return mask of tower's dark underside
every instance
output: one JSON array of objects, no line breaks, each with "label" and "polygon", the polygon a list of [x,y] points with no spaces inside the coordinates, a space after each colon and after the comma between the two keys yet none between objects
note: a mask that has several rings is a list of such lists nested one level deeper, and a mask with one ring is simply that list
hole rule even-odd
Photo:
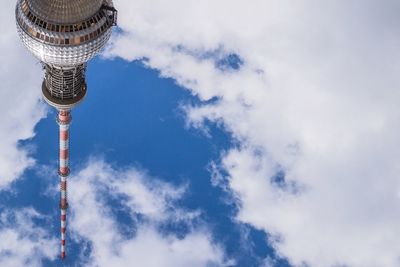
[{"label": "tower's dark underside", "polygon": [[42,91],[46,101],[53,105],[64,105],[68,106],[77,104],[79,102],[85,97],[87,88],[86,84],[85,77],[86,66],[82,64],[72,68],[65,68],[55,67],[50,65],[44,64],[45,71],[45,76],[42,87]]}]

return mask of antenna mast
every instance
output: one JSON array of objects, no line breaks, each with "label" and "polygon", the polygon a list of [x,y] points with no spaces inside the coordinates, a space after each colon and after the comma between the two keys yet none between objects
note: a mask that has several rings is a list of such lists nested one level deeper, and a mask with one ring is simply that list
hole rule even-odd
[{"label": "antenna mast", "polygon": [[59,165],[60,187],[60,198],[61,220],[61,259],[65,259],[66,255],[66,237],[67,219],[66,221],[67,215],[68,204],[67,195],[67,179],[70,173],[69,164],[69,129],[71,121],[71,117],[70,110],[59,110],[58,113],[57,121],[59,125]]}]

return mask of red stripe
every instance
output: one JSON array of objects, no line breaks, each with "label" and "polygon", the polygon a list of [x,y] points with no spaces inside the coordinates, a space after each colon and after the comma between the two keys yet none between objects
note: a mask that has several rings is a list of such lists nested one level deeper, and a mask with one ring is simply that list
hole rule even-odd
[{"label": "red stripe", "polygon": [[61,243],[64,247],[66,242],[65,241],[65,240],[62,240]]},{"label": "red stripe", "polygon": [[70,112],[68,111],[60,111],[58,115],[59,120],[63,122],[68,122],[70,119]]},{"label": "red stripe", "polygon": [[60,158],[63,159],[67,159],[68,157],[68,150],[60,150]]},{"label": "red stripe", "polygon": [[62,190],[66,190],[67,188],[67,182],[65,181],[61,182],[60,181],[60,186]]},{"label": "red stripe", "polygon": [[60,170],[59,170],[62,175],[67,175],[69,172],[69,168],[67,167],[61,167]]},{"label": "red stripe", "polygon": [[61,202],[61,208],[63,209],[67,207],[67,202],[65,198],[62,198],[60,202]]},{"label": "red stripe", "polygon": [[64,259],[66,256],[65,252],[62,252],[61,255],[61,259]]},{"label": "red stripe", "polygon": [[59,111],[59,116],[67,116],[69,113],[69,111],[64,110],[60,110],[62,111]]},{"label": "red stripe", "polygon": [[66,215],[61,215],[61,219],[62,221],[66,221]]},{"label": "red stripe", "polygon": [[60,140],[64,141],[68,140],[69,136],[69,135],[68,131],[60,131]]},{"label": "red stripe", "polygon": [[65,233],[64,234],[66,233],[66,228],[61,228],[61,233]]}]

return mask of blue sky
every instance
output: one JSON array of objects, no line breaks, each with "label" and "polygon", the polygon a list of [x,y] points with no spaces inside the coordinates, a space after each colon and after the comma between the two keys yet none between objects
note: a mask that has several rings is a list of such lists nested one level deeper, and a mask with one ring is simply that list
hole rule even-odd
[{"label": "blue sky", "polygon": [[[200,104],[199,100],[180,87],[171,79],[160,78],[157,71],[146,68],[139,62],[128,63],[121,60],[107,60],[95,59],[88,67],[88,85],[90,89],[87,100],[73,112],[73,125],[71,129],[71,168],[76,172],[83,168],[91,158],[108,162],[115,168],[121,169],[134,167],[144,171],[150,176],[175,186],[186,185],[186,193],[176,206],[189,211],[201,210],[202,214],[196,220],[201,221],[209,227],[212,238],[224,248],[226,258],[235,259],[236,263],[229,266],[259,266],[267,256],[275,257],[272,249],[268,247],[265,233],[258,231],[249,225],[237,224],[232,221],[237,210],[236,203],[226,203],[229,197],[226,192],[211,184],[209,164],[212,160],[219,160],[220,151],[226,150],[235,145],[228,132],[210,123],[208,134],[186,128],[185,123],[185,115],[180,107],[186,103]],[[57,170],[58,128],[54,121],[55,114],[53,110],[49,110],[48,116],[37,124],[34,139],[21,142],[22,147],[34,147],[32,155],[37,161],[37,166],[27,171],[23,178],[15,184],[14,190],[18,193],[8,195],[6,202],[13,203],[14,208],[22,208],[28,205],[48,216],[51,232],[56,237],[59,230],[57,191],[47,195],[43,194],[50,184],[57,186],[58,178],[51,169]],[[104,197],[105,204],[112,206],[115,219],[122,228],[126,227],[128,232],[134,229],[135,225],[119,205],[121,200],[108,198],[106,193]],[[84,248],[70,240],[68,260],[63,265],[68,266],[79,265],[83,261],[78,256]],[[165,222],[165,227],[161,227],[160,231],[184,236],[188,230],[184,223]],[[50,266],[61,263],[56,259],[43,265]],[[49,168],[45,174],[41,173],[41,168]],[[80,203],[71,203],[71,209]],[[69,191],[75,191],[71,185]]]},{"label": "blue sky", "polygon": [[119,26],[105,50],[89,64],[87,76],[89,91],[86,101],[74,110],[71,131],[71,154],[72,174],[69,185],[68,258],[63,264],[59,260],[59,223],[57,162],[58,132],[54,111],[42,102],[40,89],[43,73],[39,63],[23,47],[16,33],[14,15],[15,1],[6,0],[0,18],[4,31],[0,38],[1,63],[0,114],[0,266],[81,266],[212,267],[216,266],[265,267],[338,267],[399,267],[400,180],[398,163],[400,158],[399,60],[398,51],[400,40],[398,33],[400,4],[394,0],[329,0],[325,1],[301,0],[295,2],[287,0],[203,0],[114,0],[119,12]]}]

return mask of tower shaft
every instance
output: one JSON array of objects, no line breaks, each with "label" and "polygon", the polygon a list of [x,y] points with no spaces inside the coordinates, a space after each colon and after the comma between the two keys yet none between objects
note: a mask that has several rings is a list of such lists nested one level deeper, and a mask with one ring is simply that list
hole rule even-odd
[{"label": "tower shaft", "polygon": [[69,129],[71,121],[71,117],[70,110],[59,110],[58,114],[57,121],[59,125],[59,165],[60,187],[60,198],[61,220],[61,259],[65,259],[66,255],[66,238],[67,216],[68,203],[67,194],[67,179],[70,173],[69,164]]},{"label": "tower shaft", "polygon": [[66,259],[66,234],[68,202],[67,197],[67,179],[70,173],[69,164],[69,130],[71,119],[71,110],[83,101],[87,93],[87,87],[85,76],[87,62],[103,49],[111,35],[112,27],[116,25],[117,13],[112,0],[17,0],[15,12],[17,31],[23,43],[36,58],[40,60],[45,71],[45,76],[42,86],[43,99],[58,111],[57,121],[59,125],[60,144],[59,155],[60,197],[61,221],[61,259]]}]

